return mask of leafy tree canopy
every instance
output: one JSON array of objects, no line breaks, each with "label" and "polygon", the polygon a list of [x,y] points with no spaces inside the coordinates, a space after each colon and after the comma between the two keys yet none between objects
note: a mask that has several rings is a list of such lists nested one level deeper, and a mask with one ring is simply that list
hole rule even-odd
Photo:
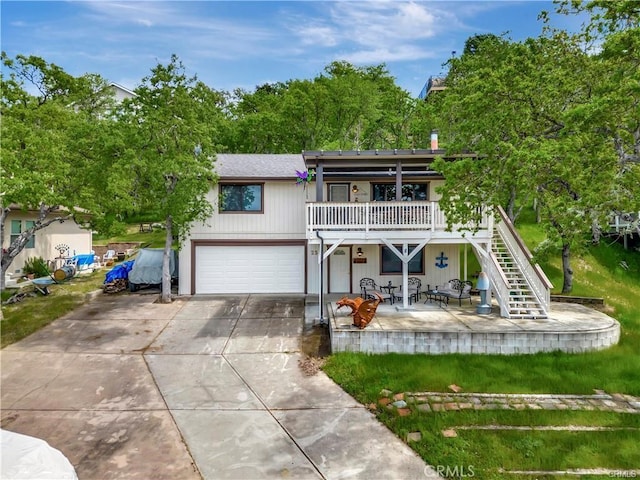
[{"label": "leafy tree canopy", "polygon": [[3,155],[0,171],[2,186],[0,228],[4,231],[7,215],[13,207],[37,212],[37,218],[32,227],[27,229],[12,242],[2,256],[2,278],[12,262],[34,234],[52,223],[74,217],[79,221],[97,221],[105,210],[105,203],[112,204],[113,200],[102,194],[106,182],[101,168],[118,138],[109,136],[112,124],[107,114],[112,105],[112,92],[104,80],[97,75],[71,76],[58,67],[34,56],[18,56],[13,60],[2,53],[4,70],[1,79],[2,101],[0,105],[1,123],[1,143]]},{"label": "leafy tree canopy", "polygon": [[462,56],[449,61],[450,70],[446,80],[447,89],[441,97],[439,127],[452,153],[468,148],[478,153],[478,159],[451,163],[440,161],[435,166],[446,176],[446,184],[442,189],[443,203],[451,222],[465,221],[477,214],[476,205],[503,205],[511,218],[516,220],[519,209],[535,200],[542,225],[547,229],[548,241],[539,248],[538,255],[561,244],[565,277],[562,291],[569,292],[572,286],[571,252],[583,246],[590,233],[597,235],[599,226],[607,225],[611,213],[640,210],[639,174],[640,150],[640,8],[636,2],[575,1],[559,2],[559,12],[568,13],[588,12],[590,20],[579,35],[570,35],[563,31],[548,30],[544,36],[519,42],[493,35],[477,35],[467,40]]},{"label": "leafy tree canopy", "polygon": [[221,100],[220,94],[196,79],[186,76],[183,65],[174,54],[167,65],[158,64],[135,91],[136,96],[124,102],[119,120],[130,148],[128,152],[129,173],[134,182],[130,200],[140,211],[152,211],[165,220],[167,234],[163,270],[162,301],[171,301],[169,256],[174,236],[180,239],[184,238],[193,222],[206,220],[212,212],[212,206],[207,196],[215,177],[213,172],[219,121],[222,114],[220,106]]}]

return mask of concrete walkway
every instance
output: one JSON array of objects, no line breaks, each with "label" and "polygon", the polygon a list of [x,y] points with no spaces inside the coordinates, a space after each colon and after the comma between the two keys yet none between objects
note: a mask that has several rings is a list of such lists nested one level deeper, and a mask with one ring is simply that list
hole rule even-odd
[{"label": "concrete walkway", "polygon": [[309,377],[301,368],[304,327],[304,297],[240,296],[182,298],[169,305],[154,304],[155,295],[99,295],[83,307],[0,352],[2,367],[2,428],[46,440],[69,458],[81,480],[132,479],[334,479],[412,479],[439,478],[414,452],[377,421],[373,415],[320,372]]}]

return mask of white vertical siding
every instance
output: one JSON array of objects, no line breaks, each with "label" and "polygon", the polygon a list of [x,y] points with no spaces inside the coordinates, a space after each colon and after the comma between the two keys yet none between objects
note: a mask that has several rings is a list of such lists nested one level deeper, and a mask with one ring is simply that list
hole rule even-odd
[{"label": "white vertical siding", "polygon": [[251,238],[255,239],[266,238],[304,238],[305,226],[305,201],[313,186],[307,186],[306,190],[292,181],[265,182],[263,194],[263,213],[219,213],[218,208],[218,188],[217,184],[209,193],[208,198],[214,207],[214,213],[206,224],[195,224],[191,231],[192,238]]},{"label": "white vertical siding", "polygon": [[[448,281],[455,278],[460,279],[462,274],[461,270],[459,248],[461,247],[457,244],[445,245],[427,245],[425,255],[426,283],[424,280],[422,285],[430,284],[432,288],[437,285],[440,286],[444,284]],[[439,258],[442,252],[447,259],[444,263],[448,265],[446,268],[438,268],[435,263],[439,263],[438,256]]]},{"label": "white vertical siding", "polygon": [[[313,294],[318,294],[319,290],[319,268],[318,259],[320,252],[320,246],[316,244],[308,245],[307,256],[307,283],[308,293]],[[326,262],[324,266],[326,275]]]},{"label": "white vertical siding", "polygon": [[191,295],[191,251],[190,238],[187,238],[181,245],[179,252],[179,256],[178,273],[179,277],[178,284],[178,295]]},{"label": "white vertical siding", "polygon": [[[214,240],[272,240],[305,239],[305,203],[315,197],[314,192],[315,184],[307,185],[306,190],[292,179],[287,181],[264,181],[263,193],[263,213],[219,213],[218,208],[218,184],[209,192],[208,198],[215,209],[211,217],[206,223],[198,223],[193,225],[189,236],[182,245],[179,256],[179,293],[185,295],[191,294],[191,240],[209,239]],[[257,179],[255,183],[262,183],[264,180]],[[244,181],[238,183],[248,183]]]},{"label": "white vertical siding", "polygon": [[[419,275],[409,274],[418,278],[422,281],[423,289],[427,290],[427,285],[441,285],[454,278],[460,278],[461,270],[459,255],[459,244],[427,245],[424,250],[425,275]],[[393,285],[400,286],[402,282],[402,274],[380,275],[380,245],[353,245],[352,254],[355,258],[358,246],[363,249],[363,258],[367,258],[367,263],[360,263],[352,264],[352,293],[360,293],[360,279],[364,277],[372,278],[380,285],[387,285],[390,280]],[[444,262],[449,265],[442,269],[434,265],[438,262],[437,258],[443,252],[448,259]]]},{"label": "white vertical siding", "polygon": [[[60,253],[53,247],[59,244],[66,244],[70,247],[69,255],[90,253],[92,249],[92,231],[81,228],[74,220],[67,220],[63,223],[55,222],[35,233],[34,248],[25,248],[13,261],[7,273],[20,273],[27,259],[33,257],[41,257],[46,261],[54,260]],[[24,226],[24,221],[36,220],[37,216],[28,212],[11,212],[6,220],[2,245],[5,249],[10,245],[11,225],[11,220],[21,220]]]},{"label": "white vertical siding", "polygon": [[430,201],[438,201],[441,199],[441,195],[436,192],[436,188],[444,183],[444,180],[432,180],[429,184],[429,193],[428,191]]}]

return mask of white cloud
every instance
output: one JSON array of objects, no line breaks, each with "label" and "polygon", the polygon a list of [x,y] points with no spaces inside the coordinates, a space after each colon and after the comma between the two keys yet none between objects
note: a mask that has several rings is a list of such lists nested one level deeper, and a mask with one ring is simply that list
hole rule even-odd
[{"label": "white cloud", "polygon": [[317,26],[309,26],[303,29],[305,30],[300,32],[299,31],[300,39],[303,45],[314,45],[324,47],[332,47],[338,45],[339,41],[337,33],[333,27],[319,25]]},{"label": "white cloud", "polygon": [[439,30],[439,12],[427,4],[419,4],[412,2],[344,2],[346,3],[335,3],[331,13],[334,24],[339,25],[346,38],[352,39],[357,43],[370,46],[386,44],[413,43],[418,40],[434,36]]},{"label": "white cloud", "polygon": [[435,54],[427,49],[412,45],[403,45],[390,48],[382,47],[374,49],[363,49],[348,53],[339,55],[340,59],[345,60],[354,64],[374,64],[405,61],[412,61],[429,58],[435,58]]},{"label": "white cloud", "polygon": [[425,39],[434,39],[442,32],[459,23],[452,14],[450,8],[446,10],[442,8],[445,4],[418,2],[376,1],[354,2],[323,3],[324,9],[319,7],[313,10],[314,16],[290,15],[285,23],[294,36],[298,37],[302,45],[320,47],[338,47],[341,52],[340,58],[356,64],[390,62],[434,57],[434,48],[425,43]]},{"label": "white cloud", "polygon": [[171,16],[173,12],[169,3],[162,2],[140,1],[122,2],[94,1],[84,2],[83,6],[92,12],[95,17],[100,18],[108,22],[131,23],[149,26],[165,23]]}]

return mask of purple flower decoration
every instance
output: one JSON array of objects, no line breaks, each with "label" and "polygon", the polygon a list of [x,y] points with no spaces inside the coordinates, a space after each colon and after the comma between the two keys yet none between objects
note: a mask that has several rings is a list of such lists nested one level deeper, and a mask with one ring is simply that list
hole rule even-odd
[{"label": "purple flower decoration", "polygon": [[315,170],[301,171],[296,170],[296,184],[303,184],[304,187],[306,187],[306,184],[311,182],[315,176]]}]

